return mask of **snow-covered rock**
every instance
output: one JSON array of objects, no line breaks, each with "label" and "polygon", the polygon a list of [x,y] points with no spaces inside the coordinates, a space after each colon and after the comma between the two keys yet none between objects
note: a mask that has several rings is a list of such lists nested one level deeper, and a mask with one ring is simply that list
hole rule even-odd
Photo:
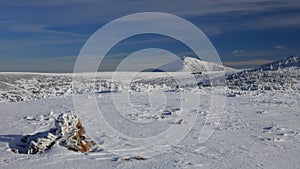
[{"label": "snow-covered rock", "polygon": [[57,143],[60,145],[65,147],[72,151],[85,153],[92,150],[98,148],[96,143],[86,136],[85,135],[85,130],[77,116],[70,113],[61,113],[55,121],[55,128],[50,129],[49,131],[41,132],[31,135],[27,135],[23,136],[17,144],[17,147],[11,149],[12,152],[24,154],[39,154],[44,152],[49,149]]},{"label": "snow-covered rock", "polygon": [[55,129],[51,129],[51,130],[43,132],[39,132],[35,134],[31,135],[27,135],[20,137],[20,140],[16,140],[15,145],[13,148],[12,146],[10,150],[15,153],[26,154],[38,154],[43,153],[54,145],[55,145],[57,137],[55,134]]},{"label": "snow-covered rock", "polygon": [[42,153],[47,150],[51,148],[54,145],[57,138],[58,137],[49,132],[46,137],[29,139],[31,140],[27,148],[27,154],[33,154]]},{"label": "snow-covered rock", "polygon": [[91,150],[96,147],[96,143],[86,136],[85,135],[85,130],[77,116],[75,116],[71,114],[61,114],[57,119],[55,123],[57,129],[56,132],[57,136],[60,138],[59,143],[70,150],[77,152],[87,152]]}]

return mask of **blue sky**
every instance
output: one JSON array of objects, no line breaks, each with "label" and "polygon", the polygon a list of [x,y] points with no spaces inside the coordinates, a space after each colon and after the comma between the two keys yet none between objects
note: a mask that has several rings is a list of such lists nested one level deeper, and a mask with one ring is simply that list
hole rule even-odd
[{"label": "blue sky", "polygon": [[[300,35],[300,0],[233,0],[211,1],[154,1],[134,0],[130,1],[96,0],[52,0],[47,1],[29,0],[0,1],[0,71],[23,71],[46,72],[72,72],[75,61],[83,45],[91,35],[105,24],[124,15],[140,12],[160,12],[169,13],[184,18],[198,27],[207,35],[218,52],[223,64],[241,68],[268,62],[299,53]],[[189,49],[173,39],[157,35],[141,35],[123,41],[114,48],[106,57],[107,63],[103,69],[108,71],[116,62],[111,61],[121,59],[127,54],[134,51],[152,47],[161,48],[172,52],[180,56],[190,53]]]}]

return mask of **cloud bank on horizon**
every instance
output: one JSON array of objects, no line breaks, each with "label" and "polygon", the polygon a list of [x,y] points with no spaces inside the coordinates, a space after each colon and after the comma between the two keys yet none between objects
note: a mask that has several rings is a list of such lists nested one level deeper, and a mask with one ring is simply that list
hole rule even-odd
[{"label": "cloud bank on horizon", "polygon": [[[27,71],[50,72],[72,72],[75,61],[81,48],[89,37],[96,31],[107,23],[122,16],[139,12],[163,12],[179,16],[189,21],[201,29],[209,38],[217,50],[222,61],[227,65],[235,67],[240,67],[264,63],[287,56],[299,53],[300,21],[300,1],[296,0],[250,0],[200,1],[142,1],[138,0],[124,1],[119,0],[115,1],[77,0],[70,1],[64,0],[54,0],[45,2],[34,0],[23,1],[19,0],[0,1],[0,71]],[[110,65],[115,65],[126,56],[134,51],[146,48],[160,47],[166,50],[171,51],[179,56],[186,55],[193,55],[187,47],[167,37],[155,35],[144,35],[125,40],[107,55],[106,69],[109,70]],[[145,64],[150,59],[145,58]]]}]

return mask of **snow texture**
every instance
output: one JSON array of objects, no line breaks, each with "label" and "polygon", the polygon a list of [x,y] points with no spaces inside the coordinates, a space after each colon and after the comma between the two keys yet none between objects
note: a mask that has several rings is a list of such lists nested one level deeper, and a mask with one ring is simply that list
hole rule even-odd
[{"label": "snow texture", "polygon": [[[142,72],[137,74],[133,72],[119,72],[116,78],[112,72],[90,74],[77,74],[81,81],[72,81],[73,75],[67,74],[2,73],[0,73],[0,111],[1,115],[0,146],[0,168],[128,168],[295,168],[299,168],[300,144],[300,126],[299,57],[288,57],[283,60],[251,69],[231,72],[222,77],[220,72],[204,72],[200,74],[193,74],[193,79],[189,78],[191,74],[187,72]],[[164,145],[171,148],[156,156],[150,157],[142,156],[144,150],[136,148],[124,136],[115,137],[98,126],[93,125],[99,120],[98,107],[104,112],[106,120],[110,121],[110,125],[125,135],[143,137],[145,133],[155,134],[160,133],[170,125],[175,125],[180,130],[191,123],[189,115],[197,115],[195,123],[184,139],[177,145]],[[226,87],[226,93],[216,95],[220,97],[226,97],[226,106],[219,122],[207,121],[206,118],[216,118],[210,113],[211,93],[218,87]],[[77,118],[75,111],[72,94],[79,96],[80,101],[90,109],[80,111]],[[199,139],[204,126],[216,129],[211,137],[200,144]],[[146,127],[133,127],[128,129],[129,122],[134,124],[155,123]],[[182,108],[182,102],[198,102],[197,107],[190,106]],[[91,135],[98,135],[97,139],[93,140],[97,145],[88,143]],[[112,152],[104,148],[115,143],[116,149]],[[80,143],[94,147],[86,151]],[[91,106],[94,101],[94,95],[99,107]],[[113,101],[119,101],[121,112]],[[182,111],[189,112],[188,116],[181,115]],[[123,101],[129,98],[130,104]],[[33,156],[27,153],[38,153]],[[123,156],[114,152],[122,152]],[[200,97],[199,103],[195,98]],[[113,94],[116,100],[111,99]],[[82,126],[86,129],[85,133]]]}]

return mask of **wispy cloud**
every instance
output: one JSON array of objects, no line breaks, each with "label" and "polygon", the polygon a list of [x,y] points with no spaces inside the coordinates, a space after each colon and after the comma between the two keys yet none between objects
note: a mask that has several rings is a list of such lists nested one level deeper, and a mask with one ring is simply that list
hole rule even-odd
[{"label": "wispy cloud", "polygon": [[[282,11],[288,11],[294,9],[298,9],[300,6],[300,1],[296,0],[285,1],[277,0],[235,0],[213,1],[176,1],[176,3],[173,1],[146,1],[134,0],[129,2],[127,1],[117,0],[113,2],[106,0],[101,1],[95,0],[87,0],[89,1],[79,0],[70,1],[64,0],[60,1],[56,0],[53,1],[41,2],[34,0],[28,1],[4,1],[0,3],[1,6],[6,7],[11,7],[11,12],[2,16],[15,20],[19,20],[21,14],[26,14],[27,18],[23,18],[25,22],[28,21],[39,23],[48,23],[55,26],[84,24],[92,22],[97,22],[104,23],[125,15],[138,12],[153,11],[170,13],[184,17],[204,17],[218,15],[231,17],[242,16],[253,16],[255,19],[248,18],[246,23],[256,22],[257,25],[261,25],[267,27],[274,25],[272,16],[267,16],[261,19],[257,20],[256,15],[261,14]],[[277,27],[284,23],[283,25],[292,25],[299,24],[299,20],[297,21],[299,14],[295,14],[294,16],[289,17],[278,15],[273,17],[278,21]],[[28,8],[28,11],[24,10],[18,12],[13,9],[20,6]],[[280,20],[283,16],[286,20]],[[37,10],[42,8],[44,11]],[[44,13],[43,17],[39,16]]]},{"label": "wispy cloud", "polygon": [[34,24],[21,24],[8,21],[2,21],[1,23],[0,21],[0,26],[1,28],[15,32],[26,33],[38,33],[49,34],[53,34],[69,36],[79,37],[84,38],[88,38],[88,36],[76,33],[69,32],[65,31],[61,31],[53,30],[42,25]]},{"label": "wispy cloud", "polygon": [[241,50],[235,49],[237,50],[232,51],[232,54],[236,56],[241,54],[245,51]]},{"label": "wispy cloud", "polygon": [[275,45],[274,48],[281,50],[285,48],[287,46],[285,45]]},{"label": "wispy cloud", "polygon": [[[0,2],[0,29],[1,33],[0,47],[1,51],[0,58],[15,56],[22,59],[40,55],[44,56],[57,56],[76,55],[89,35],[107,23],[122,16],[138,12],[163,12],[177,15],[186,19],[196,25],[211,37],[232,33],[260,31],[263,38],[259,37],[254,37],[248,38],[253,42],[243,41],[242,45],[236,45],[230,46],[231,39],[226,39],[226,46],[223,41],[218,43],[223,47],[230,59],[248,60],[253,59],[278,57],[279,55],[284,56],[300,50],[291,49],[290,43],[295,43],[296,36],[288,38],[288,43],[284,39],[279,41],[265,42],[259,48],[253,44],[261,38],[264,41],[269,41],[268,35],[263,34],[265,29],[271,30],[275,28],[283,32],[292,29],[298,29],[300,26],[300,0],[294,0],[285,1],[279,0],[234,0],[212,1],[176,1],[172,0],[160,1],[156,0],[152,1],[147,1],[135,0],[129,1],[117,0],[113,1],[107,0],[75,0],[71,1],[67,0],[58,0],[44,1],[30,0],[26,1],[18,0]],[[134,45],[134,43],[160,43],[162,39],[146,39],[145,41],[137,42],[129,42],[128,45]],[[10,66],[18,69],[18,64],[14,65],[18,61],[10,61]],[[55,63],[60,64],[56,57],[48,63]],[[185,52],[180,55],[193,55],[193,53]],[[241,65],[247,63],[238,61],[234,63]],[[1,60],[2,64],[1,66],[5,66],[5,60]],[[111,59],[121,58],[119,56],[111,57]],[[160,23],[168,23],[168,21],[163,21]],[[256,60],[255,62],[262,62],[262,60]],[[166,24],[166,29],[170,26]],[[251,47],[246,47],[250,43]],[[189,35],[192,39],[195,37]]]}]

